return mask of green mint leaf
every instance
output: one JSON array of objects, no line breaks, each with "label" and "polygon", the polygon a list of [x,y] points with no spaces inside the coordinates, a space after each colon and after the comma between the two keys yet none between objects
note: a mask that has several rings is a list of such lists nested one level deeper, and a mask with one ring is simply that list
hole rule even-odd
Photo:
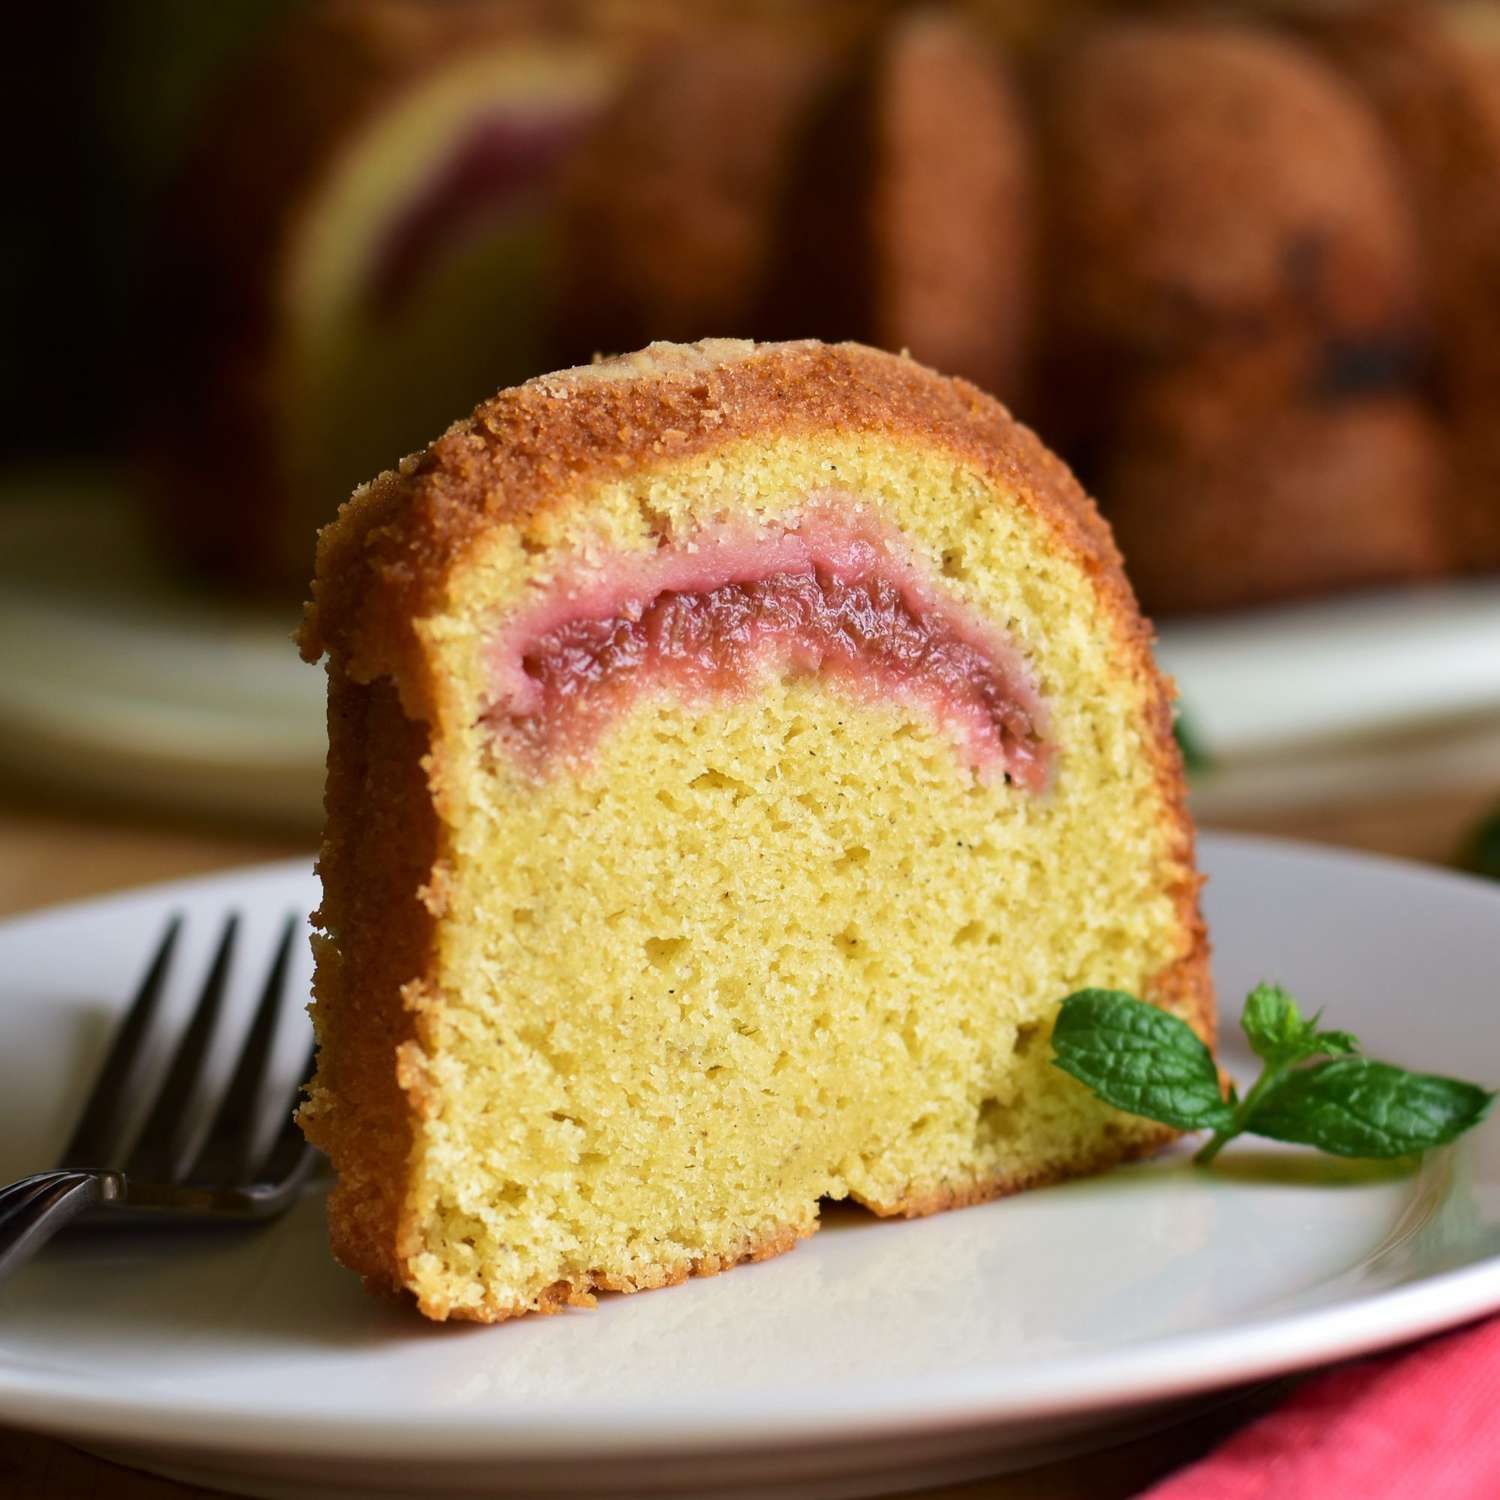
[{"label": "green mint leaf", "polygon": [[1233,1116],[1232,1106],[1223,1098],[1217,1068],[1208,1048],[1185,1022],[1124,992],[1087,988],[1064,999],[1053,1031],[1054,1064],[1086,1085],[1099,1097],[1119,1109],[1186,1130],[1227,1128]]},{"label": "green mint leaf", "polygon": [[1314,1055],[1333,1057],[1352,1055],[1359,1051],[1359,1042],[1353,1034],[1342,1031],[1315,1031],[1313,1040],[1316,1045]]},{"label": "green mint leaf", "polygon": [[1262,982],[1249,993],[1242,1015],[1241,1024],[1253,1051],[1271,1067],[1284,1067],[1317,1056],[1340,1056],[1358,1052],[1358,1041],[1352,1034],[1341,1031],[1322,1031],[1318,1029],[1319,1014],[1305,1020],[1292,997],[1279,985]]},{"label": "green mint leaf", "polygon": [[1358,1056],[1358,1040],[1349,1032],[1320,1029],[1321,1012],[1305,1019],[1291,996],[1277,985],[1260,984],[1247,998],[1242,1022],[1252,1047],[1266,1066],[1242,1099],[1232,1087],[1224,1099],[1211,1051],[1184,1022],[1125,993],[1100,989],[1081,990],[1063,1000],[1053,1034],[1054,1063],[1114,1107],[1186,1130],[1213,1131],[1194,1159],[1207,1166],[1230,1140],[1245,1131],[1350,1157],[1395,1157],[1444,1145],[1483,1120],[1496,1095],[1478,1085],[1450,1078],[1420,1074]]},{"label": "green mint leaf", "polygon": [[1183,760],[1184,769],[1190,773],[1202,773],[1212,768],[1213,760],[1204,748],[1202,742],[1184,709],[1179,704],[1173,723],[1173,733]]},{"label": "green mint leaf", "polygon": [[1247,997],[1241,1019],[1242,1027],[1254,1053],[1266,1061],[1280,1061],[1291,1055],[1299,1055],[1314,1031],[1315,1022],[1305,1021],[1292,997],[1280,986],[1264,982],[1255,987]]},{"label": "green mint leaf", "polygon": [[1242,1124],[1245,1130],[1276,1140],[1310,1145],[1334,1154],[1352,1157],[1393,1157],[1446,1144],[1483,1119],[1495,1095],[1477,1085],[1449,1078],[1419,1074],[1361,1057],[1341,1057],[1284,1075],[1261,1096]]}]

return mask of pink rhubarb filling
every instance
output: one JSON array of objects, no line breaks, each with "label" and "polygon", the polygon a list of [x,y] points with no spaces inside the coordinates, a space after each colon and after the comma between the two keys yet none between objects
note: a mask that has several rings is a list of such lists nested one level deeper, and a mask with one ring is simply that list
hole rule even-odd
[{"label": "pink rhubarb filling", "polygon": [[584,758],[614,717],[648,689],[689,701],[752,693],[768,674],[819,675],[864,701],[893,700],[918,708],[942,726],[980,780],[1006,777],[1033,792],[1046,788],[1051,757],[1044,705],[1016,649],[971,609],[938,593],[891,535],[863,519],[822,510],[804,516],[793,530],[751,534],[726,528],[699,534],[688,543],[665,543],[645,558],[623,557],[563,577],[498,633],[492,648],[494,695],[484,719],[531,771],[542,775],[557,757]]}]

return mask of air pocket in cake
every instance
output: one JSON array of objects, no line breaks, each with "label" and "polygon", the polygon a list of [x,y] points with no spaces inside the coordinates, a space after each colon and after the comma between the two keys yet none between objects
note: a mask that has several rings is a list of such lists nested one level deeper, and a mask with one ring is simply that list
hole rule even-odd
[{"label": "air pocket in cake", "polygon": [[816,1229],[822,1200],[851,1199],[887,1216],[956,1208],[1154,1151],[1171,1133],[1105,1107],[1050,1064],[1049,1030],[1063,995],[1088,984],[1131,989],[1212,1036],[1212,1010],[1192,846],[1166,692],[1107,530],[1061,464],[976,388],[858,345],[713,343],[653,348],[505,390],[427,450],[360,492],[323,536],[304,652],[329,660],[330,754],[315,1014],[320,1056],[303,1122],[340,1174],[328,1211],[335,1253],[379,1288],[409,1291],[427,1315],[491,1321],[670,1283],[783,1251]]}]

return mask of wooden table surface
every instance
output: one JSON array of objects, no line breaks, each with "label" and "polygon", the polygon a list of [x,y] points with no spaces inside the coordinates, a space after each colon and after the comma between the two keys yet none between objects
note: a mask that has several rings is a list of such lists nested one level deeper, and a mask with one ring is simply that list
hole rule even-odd
[{"label": "wooden table surface", "polygon": [[[84,807],[60,809],[56,800],[0,786],[0,916],[140,884],[309,851],[312,836],[276,830],[160,824]],[[1204,1453],[1242,1422],[1273,1404],[1281,1392],[1274,1387],[1258,1389],[1146,1439],[1014,1475],[928,1492],[929,1500],[1128,1500],[1168,1473]],[[1466,830],[1500,798],[1499,766],[1492,785],[1441,795],[1397,796],[1379,804],[1290,811],[1232,825],[1240,828],[1442,863],[1450,861]],[[180,1500],[212,1494],[129,1470],[34,1433],[0,1429],[0,1496],[23,1500]]]}]

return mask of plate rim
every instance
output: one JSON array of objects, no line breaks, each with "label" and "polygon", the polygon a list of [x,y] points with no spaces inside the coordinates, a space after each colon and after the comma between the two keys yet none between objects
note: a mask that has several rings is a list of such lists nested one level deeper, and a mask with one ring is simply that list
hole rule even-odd
[{"label": "plate rim", "polygon": [[1480,1263],[1355,1301],[1219,1332],[1189,1334],[1081,1361],[1062,1359],[1029,1367],[1024,1384],[994,1393],[982,1372],[927,1382],[919,1392],[893,1380],[858,1389],[812,1413],[796,1399],[742,1398],[732,1414],[697,1414],[655,1404],[588,1416],[586,1446],[577,1416],[526,1416],[511,1425],[490,1411],[464,1419],[425,1417],[418,1423],[372,1430],[367,1418],[353,1413],[249,1411],[229,1403],[201,1402],[186,1411],[169,1396],[132,1402],[107,1395],[81,1394],[61,1380],[56,1388],[7,1382],[8,1371],[0,1364],[0,1413],[7,1425],[92,1441],[207,1453],[254,1453],[332,1459],[356,1452],[366,1460],[411,1458],[418,1449],[425,1463],[451,1467],[482,1459],[567,1464],[669,1454],[702,1456],[763,1446],[774,1429],[774,1448],[834,1448],[869,1440],[902,1438],[1128,1410],[1329,1365],[1461,1326],[1500,1306],[1500,1255]]},{"label": "plate rim", "polygon": [[[798,1393],[757,1392],[720,1411],[652,1403],[577,1416],[529,1413],[510,1419],[491,1410],[439,1415],[373,1430],[358,1412],[245,1408],[243,1402],[199,1400],[185,1410],[172,1392],[147,1387],[130,1393],[78,1390],[76,1380],[12,1364],[0,1353],[0,1420],[32,1431],[183,1452],[337,1458],[356,1452],[364,1459],[419,1457],[438,1469],[484,1460],[557,1464],[659,1455],[700,1456],[750,1447],[814,1448],[1113,1412],[1230,1387],[1351,1358],[1464,1324],[1500,1307],[1499,1252],[1463,1266],[1328,1306],[1257,1318],[1253,1312],[1233,1327],[1182,1333],[1099,1353],[1053,1356],[999,1378],[993,1365],[924,1378],[919,1387],[892,1376],[827,1395],[812,1410]],[[1200,833],[1202,852],[1218,857],[1254,853],[1347,869],[1390,871],[1500,905],[1500,889],[1475,877],[1412,860],[1259,835]],[[16,915],[0,923],[0,935],[16,926],[68,921],[125,904],[152,904],[217,886],[310,879],[311,862],[296,857],[140,886]],[[1429,1157],[1423,1171],[1448,1158],[1446,1152]]]}]

